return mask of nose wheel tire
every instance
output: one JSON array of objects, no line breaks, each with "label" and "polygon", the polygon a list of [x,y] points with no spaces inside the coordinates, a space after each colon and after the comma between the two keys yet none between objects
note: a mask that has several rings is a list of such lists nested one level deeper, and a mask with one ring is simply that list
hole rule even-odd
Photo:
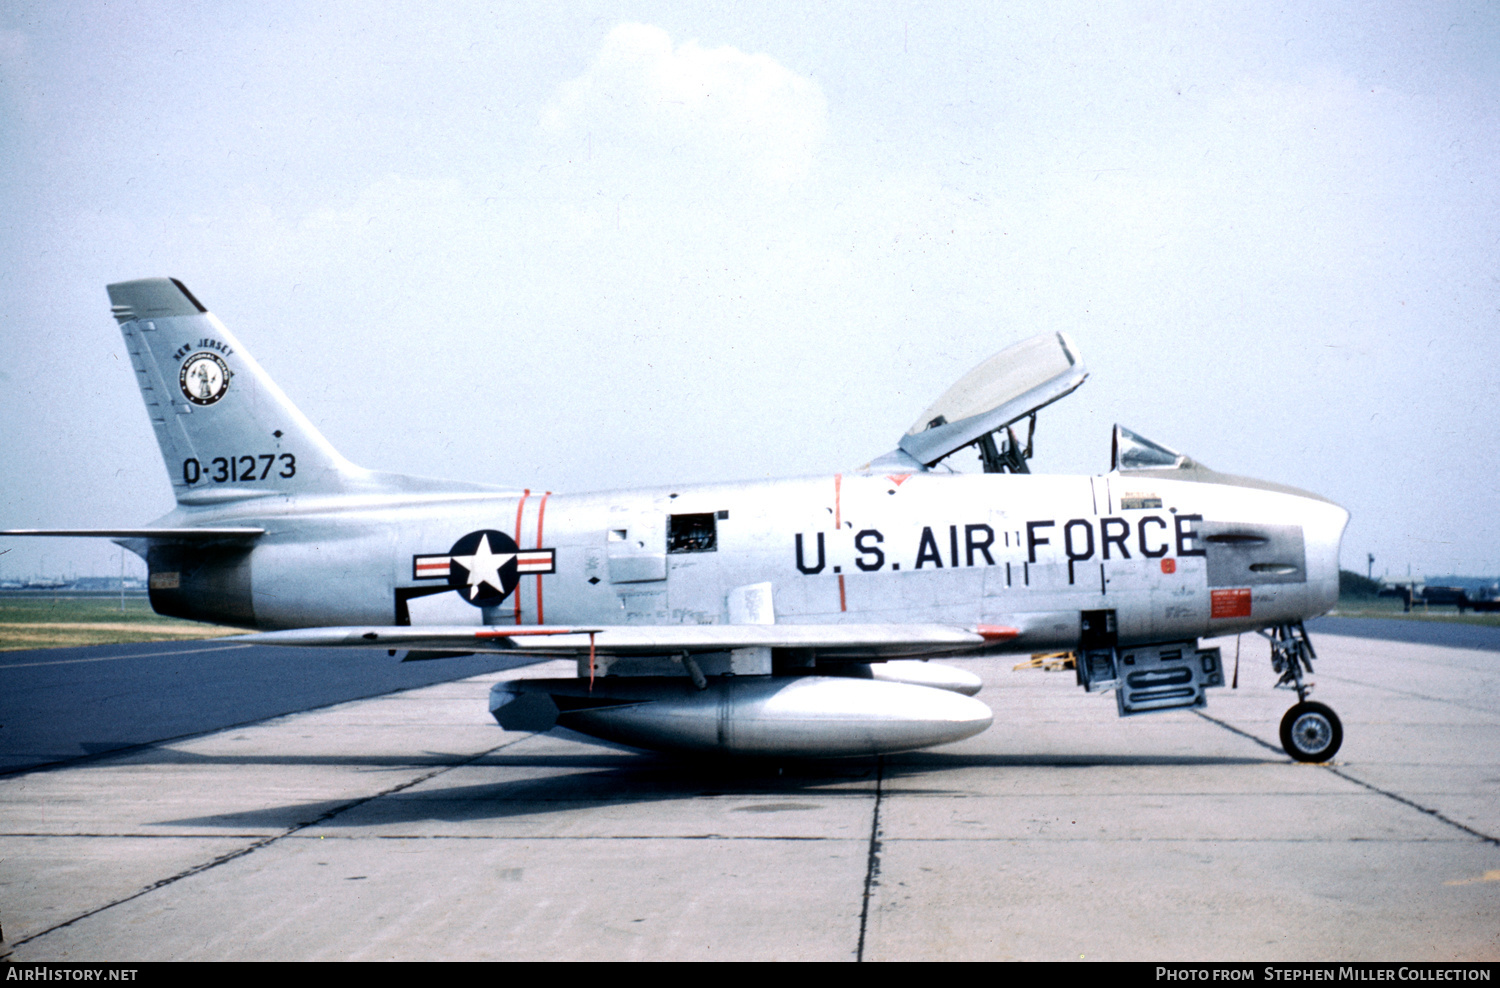
[{"label": "nose wheel tire", "polygon": [[1280,737],[1285,751],[1294,759],[1303,762],[1322,762],[1330,760],[1340,748],[1343,737],[1342,724],[1332,709],[1320,703],[1305,700],[1293,706],[1285,713],[1280,726]]}]

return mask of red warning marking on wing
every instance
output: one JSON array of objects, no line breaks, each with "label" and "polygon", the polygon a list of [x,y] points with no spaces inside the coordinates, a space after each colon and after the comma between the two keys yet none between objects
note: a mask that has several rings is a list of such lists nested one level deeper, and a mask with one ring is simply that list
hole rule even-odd
[{"label": "red warning marking on wing", "polygon": [[1251,592],[1249,588],[1239,588],[1235,589],[1217,589],[1211,591],[1211,618],[1231,618],[1251,616]]}]

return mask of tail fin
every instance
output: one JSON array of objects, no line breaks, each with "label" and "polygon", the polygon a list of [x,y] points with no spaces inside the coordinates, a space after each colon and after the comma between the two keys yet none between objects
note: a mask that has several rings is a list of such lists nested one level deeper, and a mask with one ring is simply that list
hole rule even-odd
[{"label": "tail fin", "polygon": [[277,494],[346,492],[380,490],[476,490],[480,485],[430,481],[362,470],[343,458],[286,396],[234,336],[177,279],[154,278],[107,285],[113,314],[119,323],[179,504],[198,505]]},{"label": "tail fin", "polygon": [[176,279],[156,278],[107,285],[113,314],[119,323],[179,504],[201,504],[278,493],[345,490],[345,475],[361,472],[338,454],[224,326]]}]

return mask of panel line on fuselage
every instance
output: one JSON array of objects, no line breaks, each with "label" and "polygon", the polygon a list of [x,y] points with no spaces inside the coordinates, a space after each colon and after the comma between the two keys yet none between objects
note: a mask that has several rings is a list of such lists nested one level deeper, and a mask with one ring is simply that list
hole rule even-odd
[{"label": "panel line on fuselage", "polygon": [[[518,501],[516,515],[514,540],[519,547],[521,543],[522,527],[522,519],[525,503],[531,493],[529,489],[523,489],[523,494]],[[514,592],[514,622],[517,626],[522,624],[521,584],[518,580]]]},{"label": "panel line on fuselage", "polygon": [[[543,522],[547,500],[551,493],[549,490],[543,493],[538,510],[536,548],[541,550],[543,542]],[[536,598],[537,624],[544,624],[542,573],[537,573],[536,578]]]}]

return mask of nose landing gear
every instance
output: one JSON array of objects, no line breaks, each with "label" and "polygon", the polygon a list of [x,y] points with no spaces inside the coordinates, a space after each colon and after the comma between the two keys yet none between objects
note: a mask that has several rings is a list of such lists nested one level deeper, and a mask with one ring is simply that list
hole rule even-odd
[{"label": "nose landing gear", "polygon": [[1300,701],[1288,710],[1281,721],[1280,736],[1284,750],[1295,760],[1303,762],[1322,762],[1330,760],[1340,748],[1343,737],[1342,725],[1337,715],[1328,706],[1306,699],[1312,687],[1303,681],[1303,672],[1312,673],[1311,660],[1316,657],[1301,621],[1276,626],[1260,633],[1270,640],[1273,670],[1281,675],[1276,687],[1295,689]]},{"label": "nose landing gear", "polygon": [[1342,727],[1339,719],[1332,709],[1321,703],[1306,701],[1297,704],[1288,710],[1281,721],[1280,736],[1284,749],[1296,760],[1306,762],[1322,762],[1331,759],[1342,744]]}]

